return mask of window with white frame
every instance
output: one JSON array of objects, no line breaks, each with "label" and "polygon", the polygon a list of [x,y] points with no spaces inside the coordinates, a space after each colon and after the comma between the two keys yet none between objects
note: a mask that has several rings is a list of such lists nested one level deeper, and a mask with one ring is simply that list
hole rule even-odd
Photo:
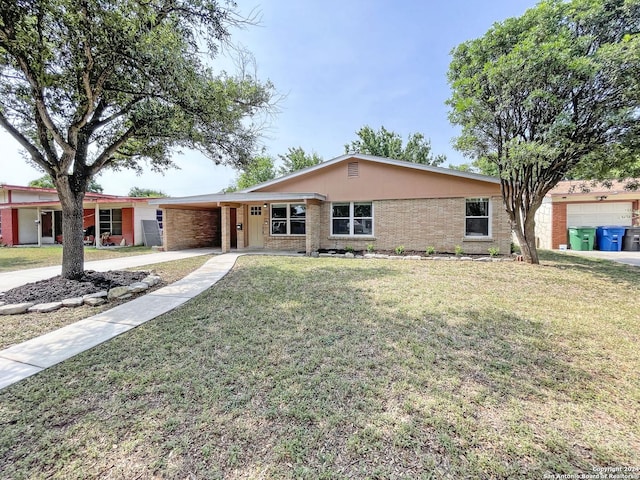
[{"label": "window with white frame", "polygon": [[373,207],[372,202],[336,202],[331,204],[331,235],[338,236],[373,236]]},{"label": "window with white frame", "polygon": [[99,218],[100,234],[107,233],[108,231],[112,235],[122,235],[122,209],[100,209],[99,212]]},{"label": "window with white frame", "polygon": [[161,209],[157,209],[156,212],[156,218],[160,231],[164,230],[163,229],[163,212]]},{"label": "window with white frame", "polygon": [[288,203],[284,204],[271,204],[271,235],[305,235],[306,231],[306,205],[297,203]]},{"label": "window with white frame", "polygon": [[490,237],[490,202],[488,198],[471,198],[466,200],[465,211],[465,236],[472,237]]}]

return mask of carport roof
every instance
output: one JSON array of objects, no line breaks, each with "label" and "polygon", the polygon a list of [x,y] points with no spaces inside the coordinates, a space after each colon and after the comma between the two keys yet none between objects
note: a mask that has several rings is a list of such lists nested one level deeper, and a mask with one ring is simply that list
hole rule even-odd
[{"label": "carport roof", "polygon": [[149,200],[149,204],[164,207],[196,207],[201,208],[222,206],[223,204],[244,203],[279,202],[280,201],[294,201],[317,200],[322,201],[326,200],[326,196],[318,193],[280,192],[235,192],[233,193],[223,193],[181,197],[161,198]]}]

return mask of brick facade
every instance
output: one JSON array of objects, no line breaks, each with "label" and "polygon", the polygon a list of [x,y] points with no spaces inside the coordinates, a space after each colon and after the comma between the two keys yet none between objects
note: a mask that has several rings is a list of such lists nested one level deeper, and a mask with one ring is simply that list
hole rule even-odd
[{"label": "brick facade", "polygon": [[551,248],[554,249],[558,249],[560,244],[568,244],[567,219],[567,203],[552,203],[552,209]]},{"label": "brick facade", "polygon": [[465,198],[386,200],[373,202],[374,234],[372,238],[354,238],[343,236],[330,236],[330,227],[331,203],[322,204],[321,219],[321,248],[326,249],[351,247],[357,250],[365,250],[370,243],[377,250],[392,250],[401,245],[407,250],[425,251],[428,246],[433,246],[438,252],[454,252],[456,245],[460,245],[465,253],[486,254],[489,247],[498,247],[501,253],[509,253],[511,246],[511,230],[507,214],[503,210],[501,197],[492,197],[491,239],[473,239],[464,237],[465,221]]},{"label": "brick facade", "polygon": [[[464,238],[465,218],[465,198],[387,200],[373,201],[374,237],[330,236],[331,212],[331,202],[307,202],[306,235],[296,236],[279,236],[270,234],[269,208],[263,209],[264,248],[268,250],[284,250],[310,253],[319,249],[343,249],[350,247],[356,250],[365,250],[370,243],[377,250],[393,250],[402,244],[406,250],[424,251],[430,245],[440,252],[454,252],[456,246],[460,245],[465,253],[486,254],[489,247],[498,247],[501,253],[509,253],[511,245],[511,230],[507,215],[502,208],[501,197],[491,197],[491,239]],[[235,224],[231,225],[231,207],[225,206],[218,209],[206,210],[164,209],[164,245],[167,250],[203,247],[222,246],[224,251],[232,247],[230,235],[235,232]],[[239,206],[237,210],[236,223],[243,223],[243,231],[237,233],[238,250],[247,246],[248,225],[245,206]]]},{"label": "brick facade", "polygon": [[176,250],[190,248],[213,247],[219,247],[221,244],[221,220],[220,209],[204,210],[194,210],[170,208],[163,210],[163,245],[166,250]]}]

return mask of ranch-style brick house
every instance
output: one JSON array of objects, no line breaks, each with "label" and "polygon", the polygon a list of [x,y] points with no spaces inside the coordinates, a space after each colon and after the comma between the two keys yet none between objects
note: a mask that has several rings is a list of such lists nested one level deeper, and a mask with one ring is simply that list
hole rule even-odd
[{"label": "ranch-style brick house", "polygon": [[[21,245],[43,245],[63,242],[62,231],[62,215],[60,203],[56,189],[0,184],[0,243],[10,246]],[[148,205],[147,198],[125,197],[92,192],[86,192],[83,204],[83,227],[86,229],[93,226],[95,231],[94,237],[104,233],[111,233],[107,241],[118,245],[124,240],[127,245],[142,245],[144,241],[141,225],[141,220],[156,220],[159,213],[156,208]]]},{"label": "ranch-style brick house", "polygon": [[453,252],[457,244],[467,253],[486,254],[489,247],[498,247],[502,253],[509,254],[512,240],[510,224],[503,207],[499,180],[493,177],[360,154],[347,154],[239,192],[150,200],[149,204],[163,210],[163,243],[166,250],[202,247],[221,247],[222,251],[252,249],[282,250],[304,252],[309,255],[321,249],[344,249],[365,250],[369,244],[376,250],[392,250],[401,245],[407,250],[424,251],[430,245],[440,252]]}]

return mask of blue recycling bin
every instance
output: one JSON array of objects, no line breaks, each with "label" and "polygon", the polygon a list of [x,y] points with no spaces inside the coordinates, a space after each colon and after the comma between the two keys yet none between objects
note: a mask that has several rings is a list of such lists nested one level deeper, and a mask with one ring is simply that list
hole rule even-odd
[{"label": "blue recycling bin", "polygon": [[596,228],[596,240],[599,250],[604,251],[621,251],[623,242],[623,237],[625,233],[626,227],[622,226],[601,226]]}]

